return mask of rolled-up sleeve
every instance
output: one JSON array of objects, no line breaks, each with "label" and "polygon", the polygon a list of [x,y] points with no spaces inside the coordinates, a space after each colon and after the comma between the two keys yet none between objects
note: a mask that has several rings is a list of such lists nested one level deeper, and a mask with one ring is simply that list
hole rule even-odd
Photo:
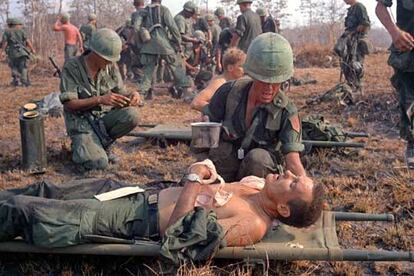
[{"label": "rolled-up sleeve", "polygon": [[391,7],[393,4],[392,0],[378,0],[376,1],[382,4],[387,7]]},{"label": "rolled-up sleeve", "polygon": [[72,73],[67,68],[63,68],[61,75],[60,89],[61,93],[59,97],[62,104],[63,104],[69,101],[78,99],[78,85]]},{"label": "rolled-up sleeve", "polygon": [[281,129],[279,138],[281,143],[281,152],[285,155],[291,152],[301,152],[304,150],[304,146],[302,142],[302,132],[301,121],[297,112],[293,113],[285,113],[283,120],[282,129]]},{"label": "rolled-up sleeve", "polygon": [[185,19],[181,16],[176,16],[174,19],[179,32],[181,35],[186,34],[186,24]]}]

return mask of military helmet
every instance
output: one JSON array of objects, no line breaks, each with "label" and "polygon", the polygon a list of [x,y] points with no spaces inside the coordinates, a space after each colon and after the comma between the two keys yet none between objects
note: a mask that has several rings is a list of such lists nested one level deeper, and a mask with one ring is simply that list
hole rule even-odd
[{"label": "military helmet", "polygon": [[285,38],[278,34],[272,33],[266,33],[258,36],[254,39],[248,49],[247,54],[246,61],[243,67],[245,72],[254,79],[268,83],[281,83],[291,78],[293,74],[293,56],[292,49],[289,43]]},{"label": "military helmet", "polygon": [[134,0],[133,3],[134,6],[138,5],[142,5],[146,3],[145,2],[144,0]]},{"label": "military helmet", "polygon": [[88,16],[88,20],[90,21],[98,19],[97,18],[96,14],[92,13],[91,12]]},{"label": "military helmet", "polygon": [[202,15],[201,14],[201,11],[199,7],[196,7],[195,10],[194,14],[198,16]]},{"label": "military helmet", "polygon": [[122,48],[122,42],[118,34],[114,31],[110,29],[106,28],[102,28],[95,32],[92,36],[89,43],[89,49],[91,50],[104,59],[113,62],[119,61]]},{"label": "military helmet", "polygon": [[237,0],[237,3],[236,4],[251,3],[254,1],[252,0]]},{"label": "military helmet", "polygon": [[265,9],[261,8],[257,8],[256,11],[257,14],[262,17],[262,16],[266,16],[267,14]]},{"label": "military helmet", "polygon": [[209,14],[206,15],[205,18],[207,21],[212,21],[216,18],[213,17],[215,16],[213,15],[209,13]]},{"label": "military helmet", "polygon": [[195,3],[191,1],[187,1],[184,5],[183,8],[184,10],[189,12],[193,14],[197,12],[196,11],[197,7]]},{"label": "military helmet", "polygon": [[23,24],[22,20],[21,20],[17,18],[9,18],[7,22],[9,22],[6,24],[11,25],[23,25]]},{"label": "military helmet", "polygon": [[223,8],[221,7],[220,7],[216,9],[214,13],[217,17],[220,16],[224,16],[225,14],[225,12]]},{"label": "military helmet", "polygon": [[61,15],[61,19],[60,19],[62,23],[65,23],[69,21],[70,17],[71,16],[67,13],[62,13]]},{"label": "military helmet", "polygon": [[194,32],[194,36],[199,42],[204,43],[206,41],[206,37],[204,33],[204,32],[201,31],[201,30],[197,30]]}]

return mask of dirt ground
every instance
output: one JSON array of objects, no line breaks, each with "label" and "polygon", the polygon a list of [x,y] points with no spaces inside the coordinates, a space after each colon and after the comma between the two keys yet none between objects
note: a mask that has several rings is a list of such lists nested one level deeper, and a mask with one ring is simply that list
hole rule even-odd
[{"label": "dirt ground", "polygon": [[[329,209],[336,210],[375,213],[393,213],[396,217],[396,223],[373,222],[341,222],[337,228],[341,245],[345,248],[400,250],[414,250],[414,173],[402,168],[405,145],[398,135],[398,107],[397,98],[389,82],[392,71],[386,64],[386,52],[368,56],[366,63],[365,94],[356,105],[345,107],[334,101],[308,106],[304,102],[311,97],[322,93],[336,84],[339,79],[339,68],[315,68],[297,69],[294,76],[303,77],[309,74],[319,82],[315,85],[293,86],[289,94],[303,115],[319,114],[333,122],[342,124],[347,130],[369,132],[370,138],[360,138],[355,141],[367,141],[367,146],[363,150],[343,152],[324,150],[302,158],[309,175],[326,186],[328,197]],[[59,90],[59,80],[51,76],[51,72],[36,70],[42,74],[33,74],[31,88],[14,88],[9,86],[10,78],[6,64],[2,63],[0,69],[0,190],[22,186],[45,179],[57,183],[80,177],[105,177],[133,183],[145,183],[156,179],[179,180],[186,167],[194,161],[187,145],[181,144],[161,148],[149,142],[140,144],[132,137],[121,138],[114,150],[121,158],[120,163],[112,166],[106,171],[95,171],[80,175],[72,164],[70,158],[70,142],[66,135],[63,119],[46,118],[45,123],[48,160],[47,172],[42,175],[31,175],[20,170],[20,141],[18,111],[22,105],[32,99],[39,99],[51,92]],[[54,256],[19,254],[0,254],[0,274],[47,275],[115,275],[119,274],[150,275],[160,272],[157,262],[153,259],[76,256]],[[368,262],[320,262],[298,261],[294,262],[271,262],[267,272],[271,274],[335,274],[339,275],[384,274],[414,274],[414,263]],[[181,101],[172,99],[163,92],[158,91],[154,100],[139,109],[142,124],[173,123],[187,124],[199,116]],[[244,269],[241,263],[219,261],[203,267],[182,269],[181,274],[206,275],[248,275],[252,272]]]}]

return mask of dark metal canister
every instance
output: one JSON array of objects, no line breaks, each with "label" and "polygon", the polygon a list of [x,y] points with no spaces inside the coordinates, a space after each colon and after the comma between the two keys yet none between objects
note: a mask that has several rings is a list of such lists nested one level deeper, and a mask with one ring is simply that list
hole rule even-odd
[{"label": "dark metal canister", "polygon": [[31,116],[25,116],[28,112],[21,112],[19,117],[20,125],[21,140],[22,158],[22,169],[34,173],[44,173],[46,170],[47,162],[45,140],[43,117],[36,111],[30,111],[32,112]]}]

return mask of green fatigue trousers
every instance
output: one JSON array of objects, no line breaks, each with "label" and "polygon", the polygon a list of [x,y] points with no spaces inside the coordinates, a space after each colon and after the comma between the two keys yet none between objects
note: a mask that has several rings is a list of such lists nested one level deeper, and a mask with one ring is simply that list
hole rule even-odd
[{"label": "green fatigue trousers", "polygon": [[78,48],[77,50],[77,45],[75,45],[65,44],[64,49],[64,59],[65,61],[70,58],[76,56],[77,52]]},{"label": "green fatigue trousers", "polygon": [[93,198],[93,195],[113,190],[128,185],[105,179],[99,180],[91,179],[74,181],[68,185],[57,186],[44,182],[35,184],[22,189],[15,189],[0,192],[0,241],[11,240],[18,236],[23,237],[26,242],[43,247],[63,247],[88,242],[100,241],[101,236],[129,239],[140,238],[147,238],[149,233],[148,204],[148,192],[140,193],[117,199],[101,202]]},{"label": "green fatigue trousers", "polygon": [[174,84],[177,89],[182,88],[191,87],[190,81],[185,73],[183,62],[179,55],[161,55],[141,54],[141,62],[143,66],[144,75],[142,80],[139,85],[140,93],[146,94],[151,87],[153,76],[154,70],[160,58],[164,59],[167,66],[171,69],[174,79]]},{"label": "green fatigue trousers", "polygon": [[[82,133],[71,135],[72,145],[72,160],[77,164],[88,170],[97,169],[105,169],[108,165],[108,157],[106,152],[102,145],[100,140],[91,127],[89,130]],[[102,118],[108,134],[111,138],[116,139],[121,137],[128,133],[135,128],[138,123],[138,113],[135,107],[125,107],[127,108],[113,109],[106,114]],[[85,118],[85,124],[89,124]]]},{"label": "green fatigue trousers", "polygon": [[219,148],[209,149],[208,155],[204,154],[196,154],[197,159],[200,161],[206,158],[211,159],[216,167],[217,173],[224,178],[226,182],[232,182],[237,181],[247,176],[253,175],[264,178],[268,173],[280,173],[280,167],[276,161],[276,157],[270,152],[264,149],[258,148],[254,148],[247,152],[242,160],[238,159],[237,152],[238,150],[232,143],[220,141]]},{"label": "green fatigue trousers", "polygon": [[14,84],[18,85],[19,79],[23,85],[30,85],[28,73],[27,64],[28,57],[26,56],[21,56],[23,57],[13,58],[9,58],[8,64],[11,70],[12,77],[13,81],[13,85]]},{"label": "green fatigue trousers", "polygon": [[401,114],[400,125],[400,132],[401,138],[414,143],[414,72],[403,72],[396,70],[391,80],[393,85],[399,93],[399,102]]}]

